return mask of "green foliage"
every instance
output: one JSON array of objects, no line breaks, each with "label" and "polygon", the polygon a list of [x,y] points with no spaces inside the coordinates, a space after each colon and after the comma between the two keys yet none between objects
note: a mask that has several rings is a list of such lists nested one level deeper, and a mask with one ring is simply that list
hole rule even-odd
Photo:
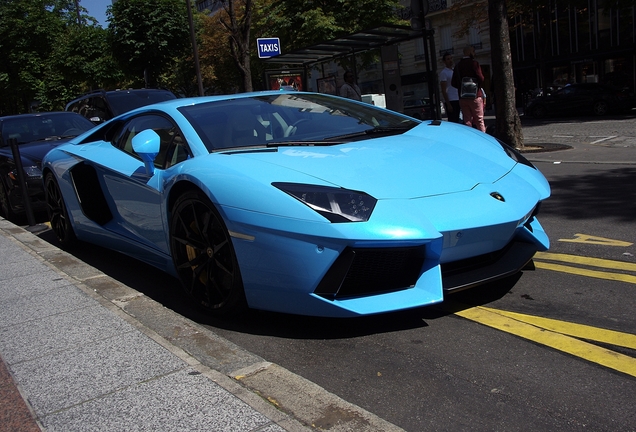
[{"label": "green foliage", "polygon": [[0,114],[7,114],[28,112],[38,90],[42,85],[43,76],[45,69],[45,62],[53,47],[55,35],[62,31],[64,26],[63,15],[56,7],[58,2],[47,0],[3,0],[0,4],[0,56],[3,60],[0,64],[0,91],[2,95],[2,101],[0,107]]},{"label": "green foliage", "polygon": [[310,45],[326,41],[336,37],[385,24],[392,24],[401,23],[395,11],[401,7],[399,0],[275,0],[263,5],[259,20],[255,24],[255,31],[260,37],[279,36],[284,51],[289,51]]},{"label": "green foliage", "polygon": [[0,115],[28,112],[33,109],[44,110],[62,110],[67,102],[78,94],[94,88],[114,86],[123,78],[109,53],[106,36],[106,30],[96,25],[94,19],[86,15],[86,11],[80,5],[80,19],[83,25],[79,25],[74,0],[1,0],[0,5],[0,55],[3,60],[0,64],[0,90],[2,94],[0,101]]},{"label": "green foliage", "polygon": [[175,58],[186,56],[191,46],[190,41],[186,5],[183,0],[118,0],[106,11],[109,22],[108,31],[109,39],[114,57],[132,82],[137,86],[155,87],[161,85],[159,81],[160,76],[173,67]]},{"label": "green foliage", "polygon": [[84,92],[100,88],[115,88],[123,79],[123,74],[110,54],[106,30],[98,26],[85,26],[71,25],[58,35],[57,42],[46,63],[47,69],[45,76],[46,86],[39,95],[42,109],[48,110],[63,109],[65,104],[71,99]]}]

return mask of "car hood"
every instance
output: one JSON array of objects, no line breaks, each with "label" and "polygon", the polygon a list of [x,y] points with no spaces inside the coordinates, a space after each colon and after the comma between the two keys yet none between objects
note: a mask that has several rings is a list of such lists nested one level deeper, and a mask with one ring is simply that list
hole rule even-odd
[{"label": "car hood", "polygon": [[[366,192],[379,199],[394,198],[415,198],[470,190],[481,183],[492,183],[504,176],[515,164],[492,137],[464,126],[443,122],[441,126],[429,126],[426,122],[404,134],[331,146],[315,146],[279,147],[276,153],[255,151],[233,155],[260,161],[303,174],[339,187]],[[272,170],[267,178],[278,173],[283,174],[280,170]],[[283,178],[271,178],[271,181],[288,181]]]},{"label": "car hood", "polygon": [[[18,145],[18,149],[23,162],[40,162],[49,151],[54,148],[69,141],[69,139],[52,139],[52,140],[29,142],[31,143],[23,143]],[[1,153],[13,159],[11,147],[7,146],[1,149]]]}]

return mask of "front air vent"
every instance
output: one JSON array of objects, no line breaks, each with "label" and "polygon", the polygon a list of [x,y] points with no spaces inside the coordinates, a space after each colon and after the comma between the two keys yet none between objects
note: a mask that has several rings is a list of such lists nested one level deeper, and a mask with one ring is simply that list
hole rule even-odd
[{"label": "front air vent", "polygon": [[316,289],[315,293],[329,299],[338,299],[376,294],[410,288],[415,285],[422,271],[425,256],[424,247],[409,247],[407,248],[346,248],[334,263]]}]

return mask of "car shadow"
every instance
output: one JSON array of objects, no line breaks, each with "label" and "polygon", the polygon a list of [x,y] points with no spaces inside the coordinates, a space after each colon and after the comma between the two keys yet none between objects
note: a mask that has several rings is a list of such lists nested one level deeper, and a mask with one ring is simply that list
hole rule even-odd
[{"label": "car shadow", "polygon": [[294,339],[338,339],[359,337],[375,334],[394,332],[426,327],[428,322],[451,315],[457,311],[493,302],[508,294],[521,276],[521,272],[510,277],[470,289],[447,295],[444,302],[429,306],[382,314],[349,318],[327,318],[296,315],[254,310],[248,310],[240,316],[230,320],[222,320],[209,317],[198,323],[226,330],[255,335]]}]

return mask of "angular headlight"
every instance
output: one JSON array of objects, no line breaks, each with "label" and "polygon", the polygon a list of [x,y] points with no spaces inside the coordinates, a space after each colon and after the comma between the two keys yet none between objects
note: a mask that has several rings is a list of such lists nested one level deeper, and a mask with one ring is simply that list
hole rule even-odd
[{"label": "angular headlight", "polygon": [[377,200],[364,192],[355,191],[339,188],[305,184],[275,182],[272,185],[302,202],[332,222],[336,223],[343,222],[354,222],[367,221],[370,217]]}]

